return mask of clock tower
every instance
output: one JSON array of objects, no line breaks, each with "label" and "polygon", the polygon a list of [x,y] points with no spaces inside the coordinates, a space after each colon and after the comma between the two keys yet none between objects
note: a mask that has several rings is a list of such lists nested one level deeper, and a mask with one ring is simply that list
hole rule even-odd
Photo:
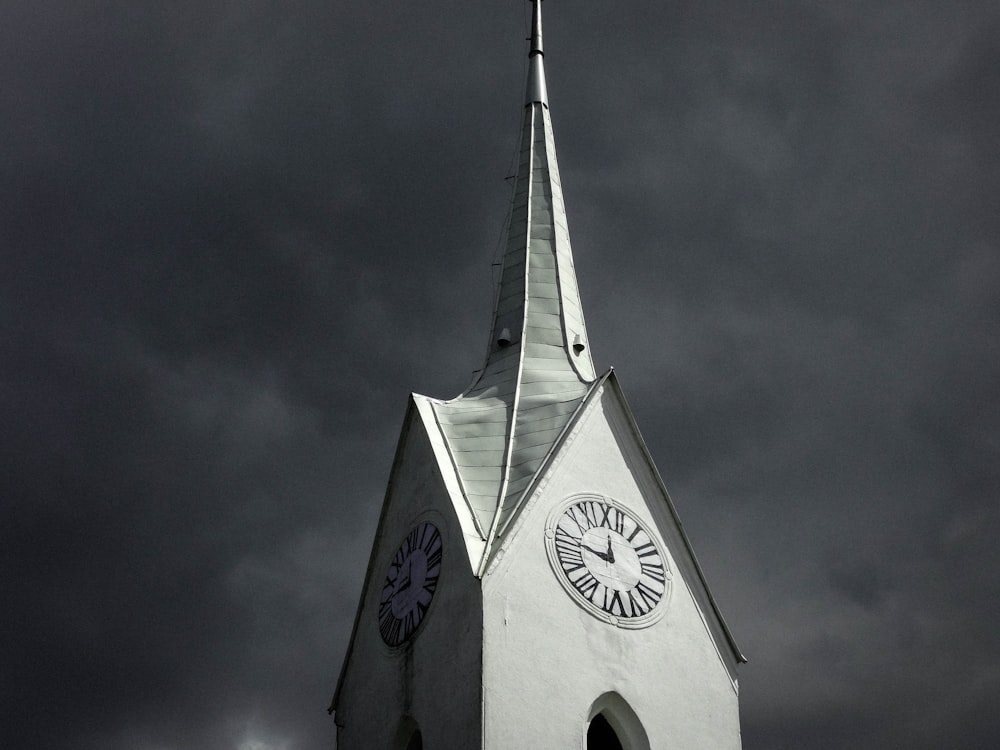
[{"label": "clock tower", "polygon": [[736,667],[744,659],[720,613],[662,481],[645,446],[613,370],[595,372],[574,268],[543,68],[541,0],[534,0],[527,86],[518,168],[486,360],[469,390],[449,401],[412,394],[404,420],[350,641],[333,702],[339,750],[489,749],[734,750],[741,748]]}]

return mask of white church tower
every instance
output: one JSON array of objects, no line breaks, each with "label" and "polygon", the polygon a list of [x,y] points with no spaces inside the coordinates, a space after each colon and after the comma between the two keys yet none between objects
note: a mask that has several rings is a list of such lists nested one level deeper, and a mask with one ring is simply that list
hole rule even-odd
[{"label": "white church tower", "polygon": [[333,701],[339,750],[595,750],[737,750],[741,747],[736,669],[743,657],[721,615],[612,370],[597,375],[592,362],[571,251],[544,78],[540,0],[535,0],[520,156],[486,363],[470,389],[451,401],[413,394],[404,420],[348,650]]}]

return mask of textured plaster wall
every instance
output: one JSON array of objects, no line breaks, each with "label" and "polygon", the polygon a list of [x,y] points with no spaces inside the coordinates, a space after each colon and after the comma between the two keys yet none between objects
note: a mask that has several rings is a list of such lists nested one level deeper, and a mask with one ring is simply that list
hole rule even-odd
[{"label": "textured plaster wall", "polygon": [[[493,750],[516,748],[583,748],[589,710],[597,697],[614,690],[628,702],[646,730],[651,748],[734,750],[741,748],[736,688],[731,676],[735,661],[721,641],[718,648],[697,601],[690,563],[663,497],[624,418],[617,396],[608,388],[599,403],[594,403],[504,542],[503,553],[484,579],[484,747]],[[544,548],[544,526],[552,508],[571,495],[590,491],[610,496],[627,505],[650,529],[659,529],[675,576],[665,616],[644,630],[623,630],[595,618],[568,596],[554,576]]]},{"label": "textured plaster wall", "polygon": [[[338,750],[394,749],[401,722],[410,716],[420,728],[425,748],[474,748],[481,743],[481,589],[471,570],[462,534],[433,456],[421,420],[414,418],[406,435],[376,539],[373,562],[363,595],[361,612],[338,703],[336,719],[339,726]],[[414,638],[396,649],[386,646],[378,632],[376,611],[386,569],[404,535],[419,521],[432,521],[442,533],[444,546],[441,573],[434,599]]]}]

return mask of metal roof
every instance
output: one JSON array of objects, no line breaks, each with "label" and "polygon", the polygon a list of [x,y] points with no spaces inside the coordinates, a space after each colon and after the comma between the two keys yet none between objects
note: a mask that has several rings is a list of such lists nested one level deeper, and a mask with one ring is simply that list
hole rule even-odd
[{"label": "metal roof", "polygon": [[512,515],[539,468],[581,404],[595,379],[573,260],[545,86],[541,31],[541,2],[535,0],[525,107],[516,180],[486,362],[468,391],[448,402],[417,396],[429,404],[448,449],[461,489],[485,548],[484,563],[494,536]]}]

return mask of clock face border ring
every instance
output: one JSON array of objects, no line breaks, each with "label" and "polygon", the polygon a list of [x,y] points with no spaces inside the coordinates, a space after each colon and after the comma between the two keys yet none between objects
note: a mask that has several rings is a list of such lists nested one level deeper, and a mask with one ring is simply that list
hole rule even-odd
[{"label": "clock face border ring", "polygon": [[[647,627],[661,619],[666,612],[671,594],[673,574],[668,557],[657,534],[628,507],[612,497],[593,492],[584,492],[570,495],[551,510],[546,521],[544,539],[548,562],[561,586],[575,603],[597,619],[623,629],[639,629]],[[557,529],[571,508],[586,503],[594,503],[602,506],[602,516],[605,508],[617,518],[623,516],[631,529],[638,529],[649,548],[662,568],[662,592],[647,612],[637,616],[626,615],[623,604],[620,611],[610,611],[597,604],[582,593],[570,578],[564,566],[557,543]],[[606,554],[588,547],[585,560],[581,552],[581,562],[592,563],[599,559],[613,563],[613,554],[610,548]],[[612,529],[606,529],[605,536],[609,541],[609,546],[621,550],[620,544],[626,540]],[[586,532],[581,528],[580,535],[581,539]]]}]

